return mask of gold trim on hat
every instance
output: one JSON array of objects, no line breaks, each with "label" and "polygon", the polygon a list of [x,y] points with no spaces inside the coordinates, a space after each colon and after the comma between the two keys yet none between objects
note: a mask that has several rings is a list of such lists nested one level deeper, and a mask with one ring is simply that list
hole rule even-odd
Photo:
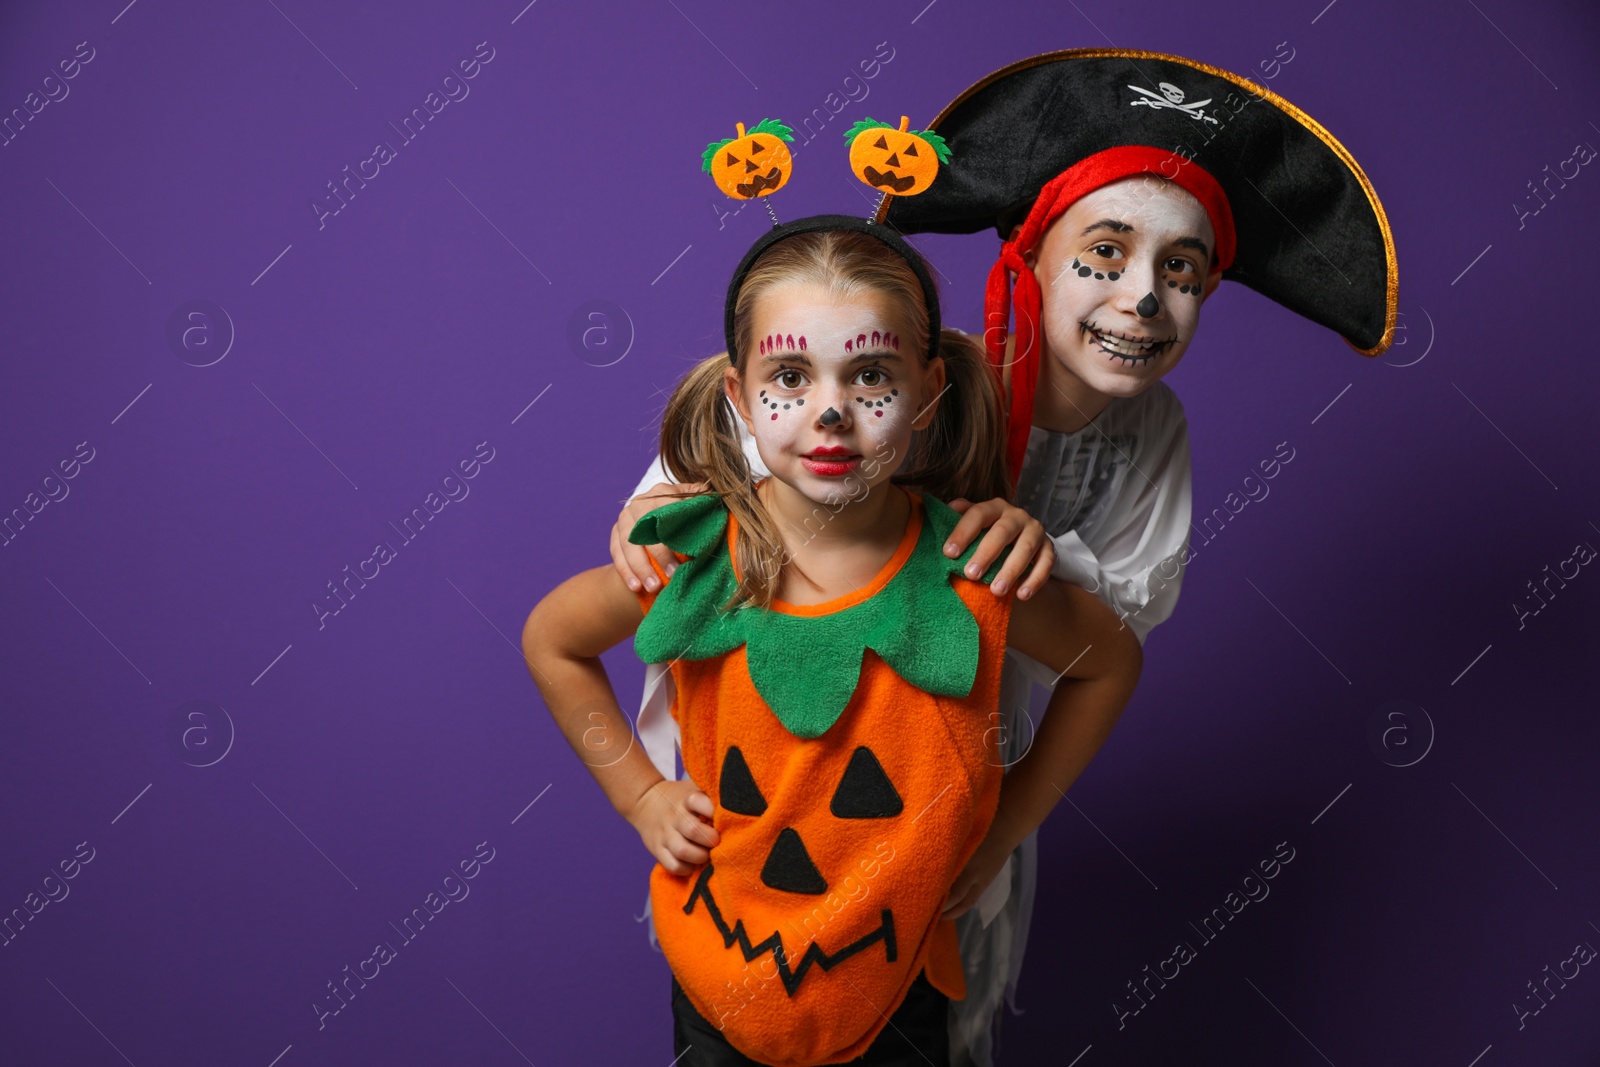
[{"label": "gold trim on hat", "polygon": [[[1271,91],[1227,70],[1172,54],[1139,50],[1108,48],[1061,49],[1020,60],[988,75],[960,94],[926,126],[934,131],[958,107],[975,94],[996,81],[1030,67],[1071,58],[1101,58],[1156,59],[1184,65],[1225,80],[1273,104],[1323,142],[1358,180],[1376,217],[1384,242],[1386,262],[1386,314],[1384,331],[1378,343],[1370,348],[1360,348],[1347,338],[1345,342],[1362,355],[1375,356],[1383,354],[1392,343],[1397,316],[1398,276],[1394,242],[1385,211],[1366,174],[1345,146],[1317,121],[1291,102]],[[884,223],[888,206],[885,202],[874,215],[874,221]]]}]

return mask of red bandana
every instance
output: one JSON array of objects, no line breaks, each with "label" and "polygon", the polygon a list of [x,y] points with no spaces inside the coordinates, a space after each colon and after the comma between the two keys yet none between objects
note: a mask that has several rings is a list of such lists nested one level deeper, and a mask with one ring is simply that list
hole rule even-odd
[{"label": "red bandana", "polygon": [[1011,490],[1015,492],[1031,428],[1039,360],[1039,328],[1042,293],[1038,282],[1023,257],[1036,248],[1048,226],[1082,196],[1120,179],[1146,172],[1168,179],[1195,196],[1205,208],[1212,224],[1217,244],[1215,258],[1209,269],[1227,269],[1234,260],[1236,237],[1230,205],[1220,183],[1196,163],[1170,151],[1140,144],[1107,149],[1089,156],[1063,171],[1043,187],[1015,240],[1005,241],[987,282],[985,342],[990,362],[998,369],[1004,366],[1004,353],[1012,302],[1011,275],[1016,275],[1015,309],[1019,339],[1011,381],[1011,397],[1007,433],[1007,461]]}]

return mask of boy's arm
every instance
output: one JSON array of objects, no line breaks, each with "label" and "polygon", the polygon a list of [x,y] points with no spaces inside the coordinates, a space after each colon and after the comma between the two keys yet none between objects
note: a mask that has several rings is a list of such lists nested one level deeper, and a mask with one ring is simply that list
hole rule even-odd
[{"label": "boy's arm", "polygon": [[559,729],[599,784],[616,811],[639,831],[647,849],[673,873],[684,873],[690,865],[706,860],[706,849],[718,842],[715,831],[695,814],[712,815],[710,800],[689,781],[672,782],[664,779],[641,746],[634,743],[633,728],[619,706],[599,655],[635,632],[643,616],[638,598],[626,588],[611,566],[584,571],[555,588],[532,610],[522,633],[523,652],[535,682]]},{"label": "boy's arm", "polygon": [[[649,561],[652,556],[669,575],[678,563],[672,553],[662,545],[640,546],[628,542],[627,537],[634,523],[649,511],[680,498],[680,490],[703,491],[709,489],[705,482],[676,483],[658,453],[625,504],[611,533],[610,546],[615,569],[631,590],[655,592],[659,587],[659,581]],[[724,397],[722,403],[727,407],[753,479],[758,480],[769,475],[752,436],[729,402]],[[726,352],[707,359],[723,362],[727,360]]]},{"label": "boy's arm", "polygon": [[997,812],[986,836],[949,891],[942,916],[953,920],[975,904],[1014,850],[1042,822],[1099,750],[1135,689],[1142,666],[1142,647],[1134,634],[1102,600],[1080,587],[1052,579],[1030,600],[1014,600],[1008,630],[1008,645],[1059,673],[1042,722],[1027,753],[1003,777]]}]

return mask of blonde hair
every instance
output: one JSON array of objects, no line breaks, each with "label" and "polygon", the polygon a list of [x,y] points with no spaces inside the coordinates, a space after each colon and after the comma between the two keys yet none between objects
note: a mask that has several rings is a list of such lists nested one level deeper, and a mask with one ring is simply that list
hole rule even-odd
[{"label": "blonde hair", "polygon": [[[747,602],[767,609],[775,598],[782,567],[789,560],[776,522],[759,500],[724,391],[726,352],[704,359],[678,384],[663,415],[660,451],[665,468],[680,482],[707,482],[738,522],[737,557],[739,587],[727,608]],[[909,457],[891,481],[942,500],[961,498],[980,501],[1008,495],[1003,444],[1005,427],[1001,386],[979,339],[949,328],[941,329],[938,356],[944,361],[946,388],[937,401],[932,423],[913,434]],[[909,349],[927,355],[929,323],[921,283],[907,262],[883,241],[855,231],[833,230],[798,234],[773,244],[750,269],[736,299],[733,334],[740,355],[734,366],[742,380],[754,345],[754,305],[763,294],[783,284],[810,283],[826,287],[838,298],[871,291],[886,294],[898,307],[911,329]]]}]

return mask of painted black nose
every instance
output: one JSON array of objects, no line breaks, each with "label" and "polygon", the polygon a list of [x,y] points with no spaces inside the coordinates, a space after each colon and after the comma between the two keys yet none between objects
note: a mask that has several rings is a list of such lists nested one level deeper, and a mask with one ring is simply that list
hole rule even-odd
[{"label": "painted black nose", "polygon": [[826,891],[827,885],[808,853],[798,832],[792,828],[787,827],[779,832],[761,873],[762,881],[770,887],[782,891],[808,895],[821,895]]},{"label": "painted black nose", "polygon": [[824,411],[820,417],[822,424],[826,426],[830,426],[835,424],[842,419],[842,414],[831,406]]},{"label": "painted black nose", "polygon": [[1160,310],[1160,304],[1153,293],[1147,293],[1136,307],[1136,312],[1143,318],[1150,318],[1156,316]]}]

